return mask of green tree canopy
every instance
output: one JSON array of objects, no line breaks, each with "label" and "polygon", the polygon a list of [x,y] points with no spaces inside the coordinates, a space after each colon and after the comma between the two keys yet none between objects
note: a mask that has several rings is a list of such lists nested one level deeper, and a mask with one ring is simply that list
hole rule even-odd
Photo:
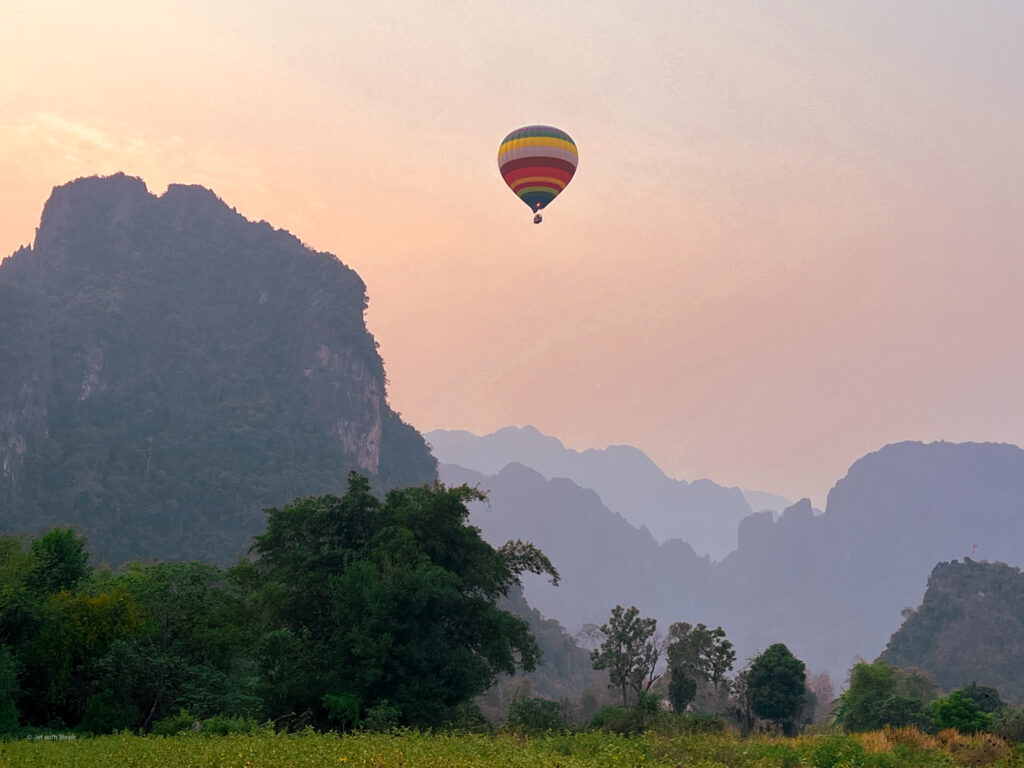
[{"label": "green tree canopy", "polygon": [[747,675],[748,694],[753,713],[763,719],[776,724],[788,735],[792,735],[795,730],[796,719],[800,713],[804,703],[806,686],[806,673],[804,663],[795,657],[783,643],[777,643],[770,646],[752,662]]},{"label": "green tree canopy", "polygon": [[933,700],[928,708],[928,712],[938,730],[953,728],[965,733],[972,733],[988,729],[993,724],[993,714],[981,711],[976,701],[966,696],[962,690],[952,691],[947,697]]},{"label": "green tree canopy", "polygon": [[591,652],[594,669],[607,669],[611,686],[620,688],[624,707],[628,702],[629,692],[633,692],[635,697],[648,690],[657,678],[655,671],[662,648],[656,637],[656,619],[640,617],[638,609],[632,605],[628,610],[618,604],[612,611],[608,622],[594,631],[602,640],[600,647]]},{"label": "green tree canopy", "polygon": [[[447,710],[485,691],[501,671],[512,675],[518,666],[531,671],[539,661],[538,647],[525,622],[495,605],[526,571],[550,575],[555,584],[559,575],[548,559],[533,545],[516,540],[494,550],[468,522],[467,502],[484,499],[483,493],[467,487],[422,486],[391,491],[383,502],[372,496],[367,479],[352,473],[346,495],[303,498],[281,509],[268,510],[267,532],[255,539],[251,577],[264,619],[263,634],[257,653],[264,700],[273,702],[274,711],[312,711],[321,722],[351,718],[353,709],[362,715],[385,699],[403,723],[431,725],[442,721]],[[344,700],[348,708],[334,706]]]},{"label": "green tree canopy", "polygon": [[916,670],[905,672],[879,659],[872,663],[860,662],[851,669],[849,688],[840,695],[835,711],[836,722],[849,732],[877,730],[886,725],[898,727],[912,725],[923,728],[929,727],[930,721],[925,711],[925,704],[935,698],[938,690],[934,680]]},{"label": "green tree canopy", "polygon": [[702,623],[693,626],[685,622],[678,622],[671,625],[668,638],[668,664],[673,675],[678,671],[694,680],[701,678],[711,682],[717,690],[725,679],[726,673],[732,669],[736,656],[732,642],[726,639],[726,634],[720,625],[712,630]]}]

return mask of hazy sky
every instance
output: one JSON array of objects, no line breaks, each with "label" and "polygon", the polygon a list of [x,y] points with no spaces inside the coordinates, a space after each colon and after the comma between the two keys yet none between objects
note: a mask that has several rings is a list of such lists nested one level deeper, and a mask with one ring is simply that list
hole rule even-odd
[{"label": "hazy sky", "polygon": [[[419,429],[461,428],[480,433],[529,423],[579,449],[624,442],[640,447],[676,478],[700,478],[825,502],[825,493],[855,458],[895,440],[1024,441],[1024,86],[1024,4],[1016,0],[739,0],[612,2],[397,2],[386,0],[159,0],[0,0],[0,255],[30,241],[51,188],[79,176],[126,171],[160,194],[169,182],[201,183],[252,220],[265,219],[355,268],[369,286],[368,327],[382,345],[392,405]],[[495,163],[498,142],[512,129],[531,122],[557,125],[572,135],[580,149],[580,170],[539,226],[501,181]]]}]

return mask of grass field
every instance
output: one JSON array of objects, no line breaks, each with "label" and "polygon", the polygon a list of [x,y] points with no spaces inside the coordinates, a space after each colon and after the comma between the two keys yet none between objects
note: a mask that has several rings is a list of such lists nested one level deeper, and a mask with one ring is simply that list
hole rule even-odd
[{"label": "grass field", "polygon": [[716,768],[757,768],[809,766],[813,768],[890,768],[946,766],[986,766],[1024,768],[1024,753],[991,736],[964,737],[950,731],[933,738],[909,728],[854,736],[826,734],[791,739],[762,737],[742,739],[732,735],[669,735],[654,733],[630,737],[599,733],[553,734],[538,736],[416,733],[335,735],[331,734],[182,735],[171,737],[142,737],[127,734],[70,740],[23,740],[0,743],[0,766],[15,768],[387,768],[618,768],[637,766]]}]

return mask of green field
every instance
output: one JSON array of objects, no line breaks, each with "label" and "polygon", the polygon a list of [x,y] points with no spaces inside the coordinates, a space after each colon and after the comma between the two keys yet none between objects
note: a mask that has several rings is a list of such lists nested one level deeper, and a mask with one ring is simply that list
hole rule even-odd
[{"label": "green field", "polygon": [[991,735],[965,737],[949,731],[932,738],[910,728],[852,736],[829,734],[793,738],[741,738],[731,735],[666,735],[654,733],[630,737],[601,733],[555,734],[532,736],[505,733],[497,735],[400,733],[339,735],[318,733],[235,735],[180,735],[172,737],[143,737],[126,734],[69,740],[23,740],[0,743],[0,766],[15,768],[299,768],[385,768],[496,768],[505,766],[527,768],[620,768],[630,766],[763,768],[809,766],[813,768],[890,768],[948,766],[1024,766],[1024,754]]}]

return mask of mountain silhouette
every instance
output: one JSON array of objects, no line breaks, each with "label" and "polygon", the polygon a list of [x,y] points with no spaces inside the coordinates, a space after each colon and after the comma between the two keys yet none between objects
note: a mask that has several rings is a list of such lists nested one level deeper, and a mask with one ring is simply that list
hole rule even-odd
[{"label": "mountain silhouette", "polygon": [[344,491],[350,469],[369,476],[377,489],[432,481],[437,467],[420,435],[387,406],[383,364],[363,319],[367,301],[363,280],[331,254],[314,252],[286,231],[246,220],[207,188],[172,184],[162,196],[151,195],[141,179],[121,175],[80,179],[52,190],[33,243],[0,262],[0,528],[5,532],[36,531],[70,523],[86,534],[99,557],[113,563],[145,557],[232,562],[263,528],[264,508],[283,505],[297,496]]},{"label": "mountain silhouette", "polygon": [[540,580],[525,580],[526,598],[538,609],[575,631],[582,623],[603,621],[616,603],[637,605],[645,615],[657,617],[663,632],[672,621],[721,625],[736,645],[741,662],[776,642],[783,642],[815,672],[827,672],[839,684],[857,658],[875,659],[900,625],[902,609],[919,604],[935,564],[971,554],[1024,566],[1019,544],[1024,534],[1024,451],[1013,445],[908,442],[889,445],[856,461],[829,494],[826,511],[818,515],[806,499],[789,507],[776,519],[772,512],[751,513],[740,524],[737,549],[718,563],[698,556],[680,540],[660,543],[604,505],[596,493],[565,479],[548,480],[536,471],[512,464],[491,477],[442,463],[439,470],[445,482],[468,482],[490,492],[488,504],[474,508],[473,519],[487,538],[518,537],[533,541],[551,557],[563,578],[557,590]]},{"label": "mountain silhouette", "polygon": [[[439,463],[459,465],[489,475],[496,474],[509,463],[519,463],[532,468],[548,479],[567,478],[582,487],[593,489],[607,506],[635,525],[645,527],[656,541],[663,542],[676,538],[688,542],[697,553],[719,560],[736,548],[738,523],[752,511],[743,493],[739,488],[726,488],[706,479],[690,482],[667,477],[651,459],[635,447],[621,445],[579,452],[567,448],[556,438],[544,435],[535,428],[528,426],[523,428],[507,427],[481,437],[459,430],[434,430],[424,435]],[[758,501],[768,501],[779,498],[766,495]]]}]

